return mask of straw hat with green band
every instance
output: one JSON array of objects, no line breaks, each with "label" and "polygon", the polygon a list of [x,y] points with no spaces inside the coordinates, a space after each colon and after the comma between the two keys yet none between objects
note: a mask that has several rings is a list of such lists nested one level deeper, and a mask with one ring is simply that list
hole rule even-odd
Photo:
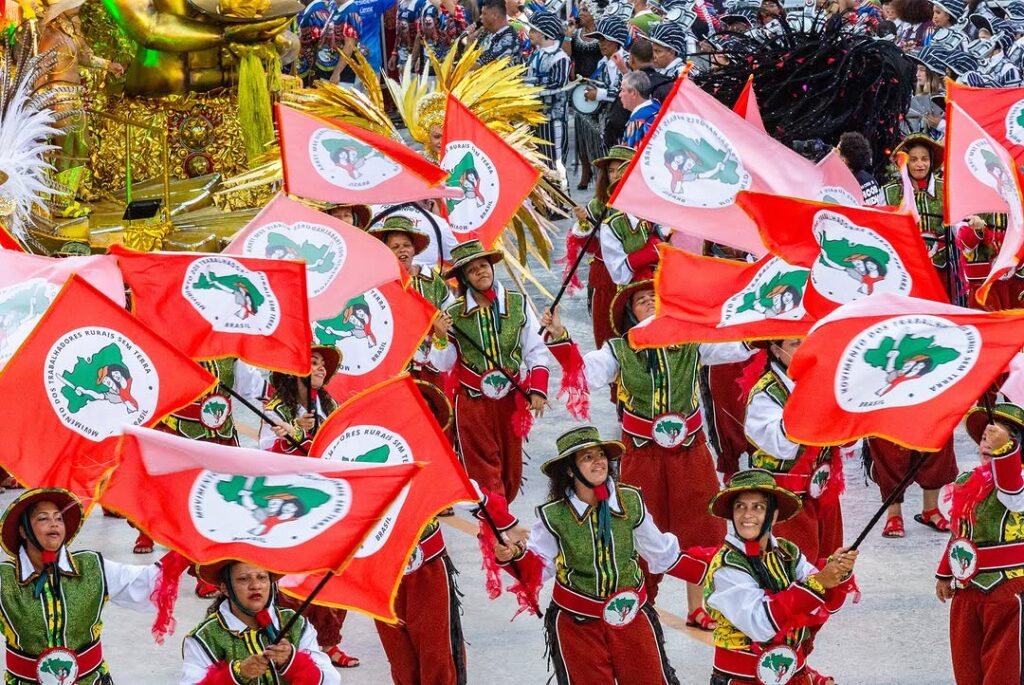
[{"label": "straw hat with green band", "polygon": [[563,434],[556,439],[556,446],[558,454],[544,462],[539,469],[544,475],[551,476],[550,469],[556,464],[571,457],[579,451],[592,447],[602,447],[610,461],[619,460],[625,451],[625,447],[622,442],[611,440],[602,440],[597,428],[592,426],[580,426]]},{"label": "straw hat with green band", "polygon": [[388,216],[383,223],[375,225],[368,230],[369,233],[386,243],[389,234],[395,232],[407,234],[413,244],[415,254],[420,254],[430,245],[430,239],[428,235],[416,227],[412,219],[402,216]]},{"label": "straw hat with green band", "polygon": [[451,249],[451,266],[444,274],[445,279],[454,277],[461,268],[479,257],[487,258],[492,265],[500,262],[503,258],[502,252],[495,250],[485,250],[479,239],[473,239],[460,244]]},{"label": "straw hat with green band", "polygon": [[893,151],[893,155],[901,151],[908,152],[911,147],[920,146],[925,146],[930,150],[931,158],[931,165],[934,170],[942,165],[944,157],[944,145],[934,140],[925,134],[919,133],[915,133],[909,135],[900,142]]},{"label": "straw hat with green band", "polygon": [[[1024,432],[1024,409],[1012,403],[996,403],[992,409],[992,415],[993,421],[1010,425],[1011,431]],[[968,433],[975,442],[979,443],[987,426],[990,422],[987,411],[984,407],[976,406],[969,411],[965,420],[965,426]]]},{"label": "straw hat with green band", "polygon": [[771,472],[761,469],[750,469],[736,473],[722,490],[712,497],[708,506],[708,512],[717,517],[732,521],[733,500],[740,494],[747,492],[758,492],[768,495],[774,495],[779,515],[777,521],[781,522],[792,518],[802,509],[802,502],[796,494],[779,486]]},{"label": "straw hat with green band", "polygon": [[[225,559],[206,564],[196,565],[196,575],[202,580],[215,586],[219,586],[225,579],[223,575],[224,570],[237,563],[242,563],[238,560],[232,559]],[[268,572],[270,576],[271,582],[277,582],[284,575],[271,572]]]},{"label": "straw hat with green band", "polygon": [[26,491],[10,504],[0,520],[0,544],[9,556],[16,557],[23,541],[19,529],[23,521],[23,516],[33,504],[50,500],[61,512],[65,528],[64,546],[70,544],[80,530],[84,517],[84,511],[79,499],[72,492],[58,488],[46,488]]},{"label": "straw hat with green band", "polygon": [[654,280],[643,280],[634,282],[620,289],[612,299],[609,315],[613,332],[616,336],[624,336],[628,330],[625,323],[633,295],[642,291],[654,289]]},{"label": "straw hat with green band", "polygon": [[600,168],[606,167],[610,162],[619,161],[628,163],[633,160],[636,152],[634,148],[622,145],[614,145],[608,152],[606,156],[597,159],[592,162],[594,166]]}]

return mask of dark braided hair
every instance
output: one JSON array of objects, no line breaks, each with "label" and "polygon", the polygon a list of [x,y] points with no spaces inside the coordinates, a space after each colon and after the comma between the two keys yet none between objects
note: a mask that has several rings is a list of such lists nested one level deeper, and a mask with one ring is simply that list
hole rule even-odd
[{"label": "dark braided hair", "polygon": [[795,140],[820,139],[830,145],[836,145],[842,133],[855,130],[863,133],[872,145],[873,172],[881,171],[901,136],[900,125],[909,106],[915,80],[914,66],[893,43],[850,31],[848,25],[834,17],[810,30],[799,30],[780,22],[780,32],[733,34],[718,52],[729,59],[729,64],[695,77],[696,83],[729,107],[735,102],[751,74],[763,121],[769,134],[791,148]]}]

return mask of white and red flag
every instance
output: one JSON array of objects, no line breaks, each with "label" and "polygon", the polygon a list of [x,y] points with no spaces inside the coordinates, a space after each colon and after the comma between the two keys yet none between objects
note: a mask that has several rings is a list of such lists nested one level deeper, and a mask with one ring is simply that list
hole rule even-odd
[{"label": "white and red flag", "polygon": [[119,461],[99,498],[104,507],[123,514],[155,540],[199,564],[234,558],[279,574],[342,569],[370,533],[378,527],[381,518],[420,469],[411,461],[391,466],[363,467],[186,439],[153,429],[127,429],[118,448]]},{"label": "white and red flag", "polygon": [[1009,152],[1019,169],[1024,162],[1024,88],[976,88],[960,84],[951,79],[946,79],[946,105],[956,105],[988,133],[997,142]]},{"label": "white and red flag", "polygon": [[278,195],[259,212],[233,239],[221,254],[263,258],[304,261],[306,265],[306,281],[311,319],[336,315],[339,304],[368,290],[390,281],[407,278],[398,261],[384,243],[363,231],[300,202]]},{"label": "white and red flag", "polygon": [[850,206],[864,206],[864,200],[862,188],[853,173],[839,155],[837,151],[833,149],[820,160],[817,165],[822,174],[823,186],[815,199],[822,202]]},{"label": "white and red flag", "polygon": [[759,108],[753,88],[753,75],[750,75],[739,96],[733,106],[733,111],[762,132],[767,133],[760,114]]},{"label": "white and red flag", "polygon": [[981,312],[941,303],[889,294],[879,294],[841,307],[816,324],[795,355],[788,370],[796,385],[783,410],[787,435],[796,442],[814,445],[835,445],[868,436],[881,437],[913,450],[939,451],[968,410],[1004,370],[1024,344],[1024,318],[1012,312]]}]

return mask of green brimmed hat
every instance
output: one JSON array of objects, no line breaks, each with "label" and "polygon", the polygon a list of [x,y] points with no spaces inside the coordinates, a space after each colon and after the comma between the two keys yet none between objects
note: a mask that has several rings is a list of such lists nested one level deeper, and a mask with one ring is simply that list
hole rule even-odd
[{"label": "green brimmed hat", "polygon": [[503,258],[502,252],[495,250],[485,250],[479,239],[474,239],[459,244],[451,249],[451,266],[444,274],[445,279],[454,277],[461,268],[474,260],[485,256],[492,265],[500,262]]},{"label": "green brimmed hat", "polygon": [[[224,569],[241,562],[235,559],[226,559],[201,565],[196,565],[195,570],[196,575],[202,580],[214,586],[219,586],[222,581],[222,573]],[[270,573],[271,582],[277,582],[283,575],[271,572]]]},{"label": "green brimmed hat", "polygon": [[[992,416],[995,421],[1008,424],[1016,430],[1024,432],[1024,409],[1012,403],[996,403],[992,409]],[[968,413],[965,420],[965,426],[968,433],[975,442],[979,444],[986,427],[989,423],[988,412],[983,406],[975,406]]]},{"label": "green brimmed hat", "polygon": [[785,521],[795,516],[801,510],[802,502],[796,494],[778,485],[772,473],[763,469],[750,469],[736,473],[722,490],[712,497],[707,510],[714,516],[732,521],[732,508],[735,497],[744,492],[758,492],[768,495],[775,495],[778,513],[777,522]]},{"label": "green brimmed hat", "polygon": [[620,161],[628,163],[635,157],[636,152],[634,148],[623,145],[614,145],[608,152],[606,156],[594,160],[593,166],[603,169],[612,161]]},{"label": "green brimmed hat", "polygon": [[9,556],[16,557],[22,544],[22,538],[19,532],[19,527],[22,522],[22,514],[35,503],[43,501],[53,502],[61,511],[65,527],[65,545],[70,544],[80,530],[84,517],[84,511],[80,501],[74,494],[67,490],[58,488],[43,488],[26,491],[10,504],[0,520],[0,544]]},{"label": "green brimmed hat", "polygon": [[654,281],[649,279],[631,283],[618,291],[613,298],[610,307],[610,319],[613,332],[616,336],[621,336],[625,335],[627,329],[625,324],[626,314],[633,295],[641,291],[654,289]]},{"label": "green brimmed hat", "polygon": [[413,244],[415,254],[420,254],[430,245],[430,239],[428,235],[416,227],[412,219],[402,216],[388,216],[382,223],[373,226],[367,231],[383,242],[387,242],[387,236],[393,232],[403,233],[408,235]]},{"label": "green brimmed hat", "polygon": [[934,140],[925,134],[919,133],[915,133],[909,135],[900,142],[893,151],[893,155],[901,151],[906,152],[909,148],[920,145],[927,147],[930,151],[932,167],[934,169],[941,167],[944,159],[944,145]]},{"label": "green brimmed hat", "polygon": [[580,426],[569,431],[556,438],[556,447],[558,454],[544,462],[539,469],[543,474],[550,477],[550,470],[552,466],[582,450],[592,447],[602,447],[610,461],[619,460],[625,451],[625,446],[621,442],[612,440],[608,441],[601,439],[598,429],[592,426]]}]

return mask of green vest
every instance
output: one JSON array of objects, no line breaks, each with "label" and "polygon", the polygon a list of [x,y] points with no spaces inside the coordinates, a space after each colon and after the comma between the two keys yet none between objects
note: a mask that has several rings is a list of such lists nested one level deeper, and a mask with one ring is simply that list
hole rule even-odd
[{"label": "green vest", "polygon": [[[500,330],[496,331],[492,307],[477,307],[468,313],[465,312],[465,299],[473,295],[462,296],[446,309],[452,320],[457,339],[467,338],[486,351],[490,357],[499,363],[503,369],[515,378],[518,374],[523,358],[520,340],[520,334],[526,323],[525,298],[520,292],[505,290],[505,314],[500,316]],[[483,374],[494,367],[472,344],[459,344],[459,353],[462,363],[478,374]]]},{"label": "green vest", "polygon": [[[934,177],[934,196],[928,193],[927,188],[919,190],[915,188],[915,201],[920,218],[918,224],[920,230],[924,236],[925,245],[934,265],[938,268],[946,268],[948,261],[948,251],[944,243],[936,240],[936,236],[940,238],[945,237],[945,227],[943,223],[943,182],[942,178]],[[902,201],[902,182],[887,184],[883,189],[886,204],[894,206],[899,205]]]},{"label": "green vest", "polygon": [[622,243],[624,252],[628,255],[641,249],[647,244],[652,234],[652,225],[644,220],[638,220],[635,226],[626,215],[621,212],[616,212],[607,220],[607,225],[618,240]]},{"label": "green vest", "polygon": [[[97,551],[68,552],[73,574],[60,574],[60,598],[53,593],[52,582],[48,581],[41,596],[37,599],[33,595],[38,573],[33,573],[25,584],[20,583],[19,559],[9,559],[0,563],[0,620],[8,646],[29,657],[37,656],[50,647],[65,647],[78,653],[100,638],[102,627],[101,614],[108,598],[102,558]],[[77,681],[80,685],[90,685],[109,670],[105,662],[96,671]],[[16,678],[8,673],[4,681],[6,685],[26,685],[32,682]]]},{"label": "green vest", "polygon": [[[208,616],[188,634],[194,638],[214,662],[242,660],[252,655],[261,653],[270,644],[266,634],[263,630],[246,629],[240,632],[234,632],[228,628],[218,610]],[[292,645],[297,649],[306,622],[306,618],[300,617],[291,628],[287,638]],[[287,684],[288,680],[276,679],[271,670],[256,681],[249,681],[248,685],[270,685]],[[275,607],[279,624],[282,628],[290,619],[295,611]]]},{"label": "green vest", "polygon": [[[722,567],[728,567],[740,570],[754,578],[764,590],[778,592],[790,586],[796,579],[801,552],[796,544],[781,538],[775,538],[778,546],[774,556],[780,563],[766,565],[772,578],[774,588],[764,588],[748,557],[730,545],[723,545],[712,559],[705,580],[703,592],[706,606],[710,615],[718,623],[713,635],[714,646],[736,651],[749,651],[752,640],[733,624],[720,612],[706,602],[713,593],[715,572]],[[784,640],[785,644],[796,647],[809,636],[806,627],[789,631]]]},{"label": "green vest", "polygon": [[[954,531],[958,537],[967,537],[978,547],[994,544],[1024,542],[1024,513],[1010,511],[998,500],[998,490],[994,489],[975,507],[975,522],[973,526],[965,520],[961,521],[959,530]],[[1009,579],[1024,577],[1024,568],[978,573],[969,581],[969,585],[987,592]],[[970,475],[970,471],[959,476],[956,483],[963,484]]]},{"label": "green vest", "polygon": [[[619,366],[619,401],[624,408],[634,414],[647,419],[654,419],[662,414],[671,412],[689,416],[699,408],[699,391],[697,385],[699,362],[699,348],[696,344],[636,350],[630,347],[625,338],[611,338],[607,342]],[[656,362],[655,370],[649,367],[647,358],[652,357]]]},{"label": "green vest", "polygon": [[449,295],[449,291],[447,283],[432,269],[425,267],[421,267],[420,273],[412,278],[412,284],[416,291],[436,307],[440,308]]},{"label": "green vest", "polygon": [[[189,439],[206,440],[217,438],[228,440],[234,439],[236,435],[233,418],[229,415],[223,424],[215,430],[211,430],[198,421],[172,414],[163,420],[173,431]],[[218,379],[218,386],[212,392],[225,394],[221,387],[234,387],[234,368],[235,358],[226,358],[210,361],[200,361],[201,366]],[[194,402],[192,407],[197,407],[209,395],[205,395]]]},{"label": "green vest", "polygon": [[566,497],[538,507],[538,515],[545,526],[557,540],[559,551],[556,574],[559,582],[575,591],[597,599],[607,598],[620,590],[638,588],[642,581],[632,534],[645,517],[646,511],[639,491],[631,486],[616,483],[616,491],[621,513],[611,512],[612,549],[608,549],[599,539],[597,507],[588,507],[581,518]]},{"label": "green vest", "polygon": [[[800,460],[807,450],[806,446],[800,445],[796,458],[785,460],[779,459],[764,450],[758,445],[750,441],[756,449],[751,456],[751,467],[763,469],[776,473],[788,473]],[[784,407],[790,393],[774,372],[770,370],[761,377],[752,389],[749,396],[748,403],[758,393],[765,393],[781,407]],[[821,464],[832,459],[832,448],[822,448],[812,468],[816,468]]]}]

